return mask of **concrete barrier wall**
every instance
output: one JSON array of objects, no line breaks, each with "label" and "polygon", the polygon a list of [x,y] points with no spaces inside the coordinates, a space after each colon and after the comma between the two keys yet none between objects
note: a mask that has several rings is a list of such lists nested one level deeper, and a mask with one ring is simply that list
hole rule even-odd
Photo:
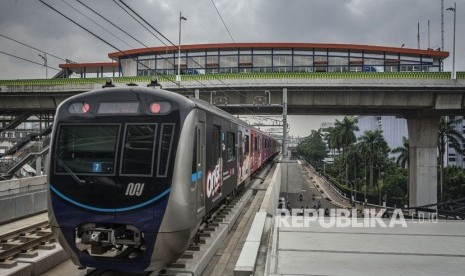
[{"label": "concrete barrier wall", "polygon": [[11,195],[38,190],[42,190],[46,188],[46,176],[38,176],[36,177],[30,177],[11,180],[3,181],[0,182],[0,197]]},{"label": "concrete barrier wall", "polygon": [[40,191],[35,191],[29,192],[7,197],[0,199],[0,224],[3,223],[36,214],[47,210],[47,192],[45,189]]},{"label": "concrete barrier wall", "polygon": [[260,211],[265,212],[267,212],[268,215],[273,216],[276,214],[277,204],[278,206],[278,200],[281,188],[282,163],[279,163],[276,167],[273,176],[265,194],[265,196],[260,208]]}]

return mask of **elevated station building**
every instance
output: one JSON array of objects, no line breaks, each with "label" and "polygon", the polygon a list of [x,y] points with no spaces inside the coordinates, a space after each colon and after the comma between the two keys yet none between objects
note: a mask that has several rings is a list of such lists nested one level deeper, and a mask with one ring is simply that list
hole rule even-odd
[{"label": "elevated station building", "polygon": [[75,63],[60,64],[60,68],[76,73],[84,78],[90,76],[144,76],[158,74],[173,75],[177,74],[178,63],[182,74],[240,73],[259,72],[265,73],[270,72],[442,72],[442,60],[448,57],[449,53],[431,49],[423,50],[391,47],[345,44],[299,43],[223,43],[219,44],[180,45],[180,56],[178,57],[178,47],[173,46],[142,48],[109,53],[108,57],[114,62]]}]

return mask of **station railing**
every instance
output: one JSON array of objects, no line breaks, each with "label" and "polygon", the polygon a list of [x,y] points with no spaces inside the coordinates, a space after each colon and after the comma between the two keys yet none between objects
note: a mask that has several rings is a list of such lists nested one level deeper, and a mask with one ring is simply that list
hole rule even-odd
[{"label": "station railing", "polygon": [[[229,73],[207,74],[190,74],[182,75],[183,81],[222,80],[247,79],[437,79],[446,80],[451,78],[451,72],[315,72],[311,73],[301,72],[276,72],[264,73],[252,72],[250,73]],[[48,79],[28,79],[6,80],[0,80],[0,86],[45,86],[91,84],[105,84],[108,77],[102,78],[70,78]],[[151,76],[134,76],[130,77],[116,77],[112,78],[114,83],[150,83]],[[176,75],[160,75],[158,77],[158,82],[175,82]],[[457,79],[465,79],[465,72],[456,72]]]}]

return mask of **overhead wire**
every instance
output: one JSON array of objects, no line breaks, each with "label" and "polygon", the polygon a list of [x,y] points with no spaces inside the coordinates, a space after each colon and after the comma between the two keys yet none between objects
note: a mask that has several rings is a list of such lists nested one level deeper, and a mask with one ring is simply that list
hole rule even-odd
[{"label": "overhead wire", "polygon": [[[140,62],[139,61],[112,44],[86,28],[63,13],[41,0],[38,1],[40,2],[57,13],[64,17],[68,20],[70,21],[95,37],[106,44],[115,49],[119,52],[135,61],[136,63],[140,64],[150,70],[152,69]],[[165,78],[169,81],[177,85],[179,85],[177,83],[167,78]],[[187,90],[184,86],[183,88]]]},{"label": "overhead wire", "polygon": [[236,44],[236,43],[229,29],[222,16],[213,0],[210,0],[214,7],[221,20],[229,35],[234,44]]},{"label": "overhead wire", "polygon": [[2,34],[0,34],[0,36],[15,42],[22,45],[30,48],[35,50],[46,54],[55,58],[63,61],[67,62],[70,60],[62,58],[55,55],[47,52],[43,50],[37,48],[33,46],[29,45],[25,43],[12,38]]},{"label": "overhead wire", "polygon": [[[117,2],[113,0],[114,3],[118,5],[121,9],[129,15],[137,22],[143,27],[156,38],[166,46],[169,47],[162,40],[151,31],[137,19],[128,11],[118,3]],[[136,14],[136,16],[140,17],[142,21],[146,22],[146,24],[150,25],[146,20],[141,17],[136,13],[125,3],[121,1],[130,11]],[[162,58],[166,60],[170,65],[175,66],[176,64],[169,59],[165,57],[162,56]],[[206,85],[199,80],[195,79],[195,81],[199,83],[205,87],[207,87]],[[154,30],[166,39],[166,37],[157,30],[155,28]],[[150,49],[150,48],[146,46],[146,48]],[[172,42],[168,40],[171,44]]]},{"label": "overhead wire", "polygon": [[38,62],[28,59],[18,56],[8,53],[1,51],[0,52],[2,54],[7,55],[21,60],[25,61],[42,66],[44,66],[51,69],[58,71],[62,71],[61,70],[47,65],[42,64]]},{"label": "overhead wire", "polygon": [[215,9],[223,24],[227,32],[233,43],[237,48],[237,44],[230,31],[228,27],[219,10],[214,1],[215,0],[210,0]]},{"label": "overhead wire", "polygon": [[116,28],[142,45],[148,48],[149,47],[142,42],[129,33],[127,32],[123,29],[109,20],[105,17],[100,14],[90,7],[82,2],[81,0],[75,0],[79,3],[98,16]]},{"label": "overhead wire", "polygon": [[86,18],[101,28],[114,37],[123,43],[131,48],[133,48],[133,46],[128,43],[117,36],[112,32],[88,16],[83,13],[67,2],[65,1],[67,0],[60,0],[72,9]]},{"label": "overhead wire", "polygon": [[[144,28],[149,32],[163,44],[166,46],[167,46],[166,43],[157,36],[144,25],[130,13],[125,9],[117,2],[114,0],[112,1],[116,4],[131,17]],[[125,4],[124,1],[123,4]]]},{"label": "overhead wire", "polygon": [[[128,57],[137,63],[141,65],[150,70],[152,69],[148,67],[148,66],[142,63],[125,52],[112,44],[99,36],[75,21],[63,13],[41,0],[38,1],[40,2],[46,6],[54,11],[81,28],[109,46],[113,48],[124,55]],[[176,82],[165,77],[166,80],[175,84],[178,85]],[[186,87],[182,86],[179,83],[179,86],[189,91]]]},{"label": "overhead wire", "polygon": [[227,32],[233,43],[237,48],[237,44],[230,31],[228,27],[219,10],[214,1],[215,0],[210,0],[215,9],[223,24]]},{"label": "overhead wire", "polygon": [[[169,42],[172,46],[176,47],[176,45],[159,31],[152,25],[148,22],[141,16],[135,11],[131,8],[122,0],[117,0],[120,2],[132,12],[133,12],[135,16],[136,16],[146,23],[152,29],[159,34]],[[231,90],[247,98],[251,97],[233,88],[222,80],[213,74],[213,77]],[[200,64],[194,59],[191,57],[186,57],[191,60],[197,65],[202,68],[206,68]],[[112,1],[116,3],[116,0]],[[118,6],[122,7],[119,5],[118,5]]]},{"label": "overhead wire", "polygon": [[[171,44],[174,45],[170,40],[155,28],[148,22],[136,12],[129,6],[123,1],[121,0],[118,1],[120,2],[133,13],[138,17],[146,24],[148,25],[156,32],[167,41]],[[113,0],[113,2],[115,2],[117,4],[116,0]],[[165,46],[167,45],[163,43]]]},{"label": "overhead wire", "polygon": [[[118,29],[132,38],[148,49],[150,49],[151,48],[136,38],[132,35],[128,33],[123,29],[119,27],[108,19],[106,18],[98,12],[93,9],[79,0],[75,0],[85,7],[104,20]],[[175,64],[169,59],[165,57],[161,57],[170,64],[174,66]],[[132,15],[126,11],[125,12],[127,13],[132,17]],[[124,10],[125,9],[120,6],[120,8]],[[133,18],[135,21],[136,19],[133,16]],[[205,87],[206,85],[202,83]],[[146,28],[146,27],[142,25],[142,26]],[[139,24],[141,24],[140,21]],[[148,29],[147,30],[150,32]]]},{"label": "overhead wire", "polygon": [[[150,68],[146,65],[109,42],[88,29],[84,27],[80,24],[64,14],[46,3],[42,0],[39,0],[40,2],[67,19],[87,32],[124,55],[128,57],[137,63],[141,65],[147,69],[152,70],[152,68]],[[138,14],[125,3],[120,0],[122,3],[138,17],[158,33],[170,43],[174,46],[177,46],[168,39],[160,32]],[[242,95],[247,98],[251,98],[250,97],[232,88],[227,84],[220,79],[215,76],[214,77],[230,89]],[[165,76],[161,75],[164,78],[180,87],[185,88],[187,91],[191,91],[177,82],[175,82]],[[189,57],[194,63],[203,68],[203,66],[199,64],[196,60]],[[149,32],[154,36],[160,40],[153,32]],[[132,16],[130,16],[140,24],[142,23],[137,20]],[[207,86],[196,79],[200,83],[205,87]],[[172,64],[169,59],[165,58],[168,62]],[[247,107],[246,109],[251,113],[252,113]],[[121,7],[120,8],[124,9],[121,5],[117,5]],[[125,12],[129,14],[130,13],[125,10]],[[107,22],[111,22],[110,21],[106,19]],[[118,3],[113,0],[116,4]],[[167,45],[162,42],[165,46]],[[78,1],[82,4],[84,3]],[[94,11],[94,13],[99,14]],[[146,45],[142,44],[147,47]]]}]

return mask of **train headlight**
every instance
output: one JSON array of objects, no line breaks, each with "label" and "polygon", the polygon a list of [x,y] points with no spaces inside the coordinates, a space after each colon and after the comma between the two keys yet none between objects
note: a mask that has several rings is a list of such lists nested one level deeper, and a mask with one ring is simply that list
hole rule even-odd
[{"label": "train headlight", "polygon": [[169,102],[163,101],[159,101],[161,102],[155,102],[151,103],[150,108],[150,113],[155,114],[165,114],[171,111],[171,105]]},{"label": "train headlight", "polygon": [[84,114],[88,113],[90,109],[90,105],[88,103],[84,102],[76,102],[78,103],[74,103],[69,106],[68,111],[73,114]]},{"label": "train headlight", "polygon": [[159,103],[157,102],[153,103],[152,103],[150,107],[150,109],[151,113],[156,114],[160,113],[161,107]]}]

